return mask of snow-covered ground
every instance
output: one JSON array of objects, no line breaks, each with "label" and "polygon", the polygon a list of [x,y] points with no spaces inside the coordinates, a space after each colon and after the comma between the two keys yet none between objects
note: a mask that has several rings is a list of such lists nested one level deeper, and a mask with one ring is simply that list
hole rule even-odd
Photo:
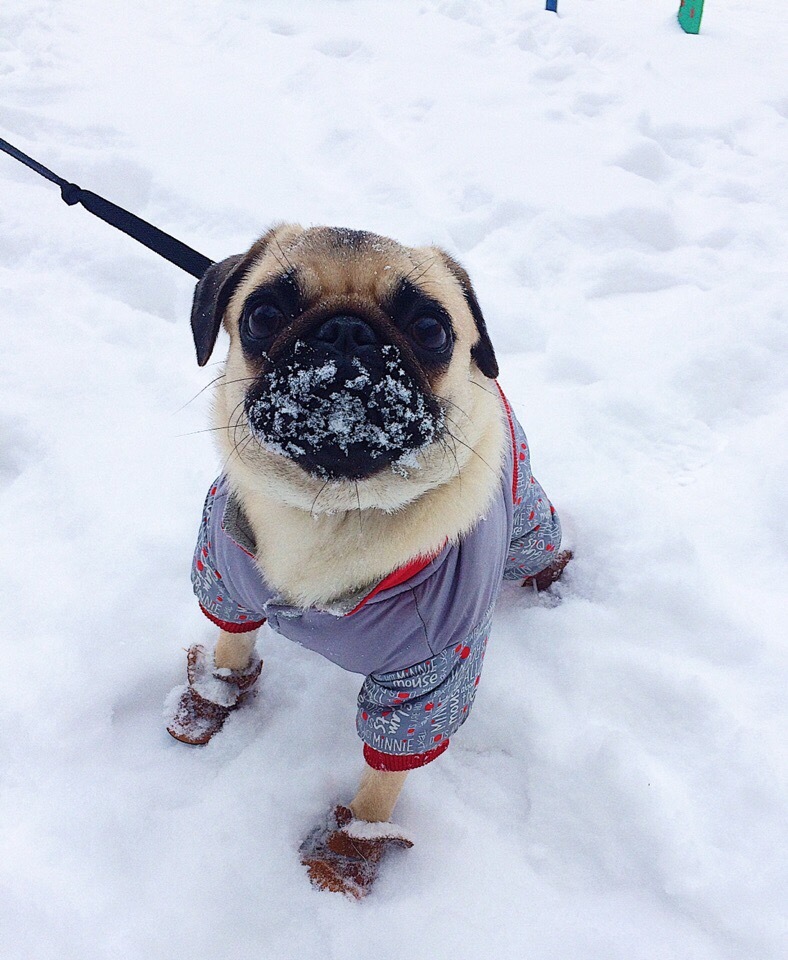
[{"label": "snow-covered ground", "polygon": [[352,722],[359,679],[267,632],[262,695],[205,748],[188,749],[165,734],[160,704],[183,675],[185,646],[212,633],[192,597],[188,572],[203,494],[218,465],[205,424],[212,368],[197,369],[188,330],[191,279],[81,210],[61,204],[56,189],[0,155],[0,430],[2,646],[0,689],[0,954],[10,960],[190,960],[527,957],[536,960],[775,960],[785,955],[785,681],[788,398],[786,372],[786,6],[769,0],[708,0],[701,35],[685,36],[674,20],[679,0],[560,0],[556,17],[539,0],[235,1],[4,0],[0,14],[0,134],[68,178],[120,202],[217,259],[242,250],[275,219],[368,228],[413,244],[440,242],[470,268],[501,359],[502,381],[530,436],[535,470],[569,527],[577,559],[552,600],[505,589],[474,714],[443,759],[411,777],[396,816],[416,841],[361,906],[309,888],[296,846],[332,800],[351,796],[362,761]]}]

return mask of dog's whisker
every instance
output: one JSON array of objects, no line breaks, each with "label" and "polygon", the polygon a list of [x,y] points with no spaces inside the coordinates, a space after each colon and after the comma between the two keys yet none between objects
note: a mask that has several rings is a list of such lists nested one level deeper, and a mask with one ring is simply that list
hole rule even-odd
[{"label": "dog's whisker", "polygon": [[361,535],[363,535],[363,525],[361,505],[359,492],[358,487],[358,482],[354,480],[354,487],[356,496],[357,504],[357,511],[359,523],[359,530]]},{"label": "dog's whisker", "polygon": [[[242,377],[229,380],[225,380],[222,386],[228,386],[234,384],[248,382],[255,382],[258,377]],[[215,380],[210,384],[208,385],[209,387],[218,382]]]},{"label": "dog's whisker", "polygon": [[448,398],[443,396],[436,397],[437,401],[442,404],[446,404],[450,405],[460,411],[466,419],[470,419],[466,411],[455,402]]},{"label": "dog's whisker", "polygon": [[[465,436],[465,432],[462,428],[457,426],[451,418],[447,417],[447,422],[458,430]],[[457,438],[449,429],[448,433],[451,438],[454,442],[454,448],[456,451],[457,445]],[[465,441],[467,444],[467,437]]]},{"label": "dog's whisker", "polygon": [[292,263],[287,256],[280,243],[278,237],[275,237],[274,239],[276,246],[290,271],[294,273],[296,272],[296,268]]},{"label": "dog's whisker", "polygon": [[172,413],[174,415],[182,411],[207,390],[212,388],[217,389],[221,386],[225,387],[234,384],[245,382],[253,382],[258,378],[254,377],[244,377],[226,381],[224,372],[207,384],[196,394],[189,400],[179,408]]},{"label": "dog's whisker", "polygon": [[315,497],[312,503],[310,510],[310,515],[314,517],[316,515],[314,511],[318,501],[323,492],[329,484],[330,480],[326,480],[321,487]]},{"label": "dog's whisker", "polygon": [[456,447],[451,449],[446,438],[442,437],[439,441],[441,448],[444,452],[444,456],[447,458],[452,457],[455,463],[456,475],[461,482],[462,478],[458,459],[456,455]]},{"label": "dog's whisker", "polygon": [[[225,460],[222,470],[224,471],[234,456],[243,463],[243,453],[254,438],[251,433],[237,440],[237,432],[242,423],[242,418],[238,418],[233,424],[228,424],[228,431],[232,426],[233,432],[232,449]],[[238,410],[238,406],[234,409]]]},{"label": "dog's whisker", "polygon": [[[415,283],[422,279],[437,258],[436,256],[433,256],[416,264],[410,272],[403,278]],[[414,277],[416,271],[422,268],[423,266],[424,268],[421,273]]]},{"label": "dog's whisker", "polygon": [[250,434],[245,440],[245,442],[242,440],[237,451],[238,459],[243,462],[243,456],[246,451],[254,439],[254,437]]},{"label": "dog's whisker", "polygon": [[279,252],[279,256],[272,248],[271,252],[279,264],[286,270],[286,274],[293,276],[297,274],[297,269],[291,261],[282,247],[277,237],[273,239]]},{"label": "dog's whisker", "polygon": [[455,437],[451,434],[450,436],[452,443],[450,451],[455,463],[456,472],[457,478],[458,476],[462,482],[462,472],[457,454],[457,445]]},{"label": "dog's whisker", "polygon": [[231,414],[228,423],[226,424],[205,428],[195,431],[191,431],[180,435],[176,435],[176,438],[180,438],[197,435],[204,433],[235,430],[236,432],[239,427],[243,425],[244,421],[244,417],[239,417],[232,421],[236,411],[244,404],[243,399],[234,409]]},{"label": "dog's whisker", "polygon": [[201,434],[220,431],[229,431],[232,425],[228,424],[227,425],[211,427],[176,435],[175,434],[174,439],[179,439],[194,436]]},{"label": "dog's whisker", "polygon": [[470,442],[467,434],[465,430],[457,424],[455,422],[453,419],[447,416],[446,420],[449,425],[457,430],[462,436],[465,442]]},{"label": "dog's whisker", "polygon": [[[243,431],[246,426],[245,419],[240,411],[244,404],[244,400],[241,400],[234,409],[231,414],[231,421],[234,417],[234,424],[233,441],[236,453],[238,449],[239,443],[243,441],[246,437]],[[238,431],[242,430],[241,441],[238,440]],[[239,415],[236,417],[236,412]]]},{"label": "dog's whisker", "polygon": [[466,448],[472,453],[496,476],[498,475],[498,471],[493,468],[473,447],[458,438],[451,433],[451,431],[447,431],[448,435],[457,443]]},{"label": "dog's whisker", "polygon": [[495,397],[497,392],[488,389],[482,384],[477,381],[467,377],[468,382],[482,390],[489,395]]},{"label": "dog's whisker", "polygon": [[214,386],[219,381],[223,379],[224,374],[222,373],[203,387],[190,399],[180,407],[175,410],[172,415],[174,415],[182,411],[207,390]]},{"label": "dog's whisker", "polygon": [[446,421],[462,433],[463,437],[467,437],[465,429],[471,422],[470,417],[466,417],[464,423],[463,427],[451,414],[444,411],[443,415]]}]

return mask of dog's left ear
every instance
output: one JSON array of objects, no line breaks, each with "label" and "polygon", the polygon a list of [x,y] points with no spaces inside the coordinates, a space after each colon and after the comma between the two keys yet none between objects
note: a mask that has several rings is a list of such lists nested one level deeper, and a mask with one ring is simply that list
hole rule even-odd
[{"label": "dog's left ear", "polygon": [[460,284],[465,299],[478,329],[479,339],[473,346],[471,350],[472,357],[483,374],[490,379],[496,379],[500,373],[492,344],[487,330],[485,321],[469,276],[466,270],[455,260],[443,251],[439,251],[446,265]]},{"label": "dog's left ear", "polygon": [[240,267],[246,256],[236,255],[211,265],[198,282],[194,294],[191,316],[191,326],[199,365],[204,366],[208,361],[215,345],[224,312],[231,296],[243,273]]}]

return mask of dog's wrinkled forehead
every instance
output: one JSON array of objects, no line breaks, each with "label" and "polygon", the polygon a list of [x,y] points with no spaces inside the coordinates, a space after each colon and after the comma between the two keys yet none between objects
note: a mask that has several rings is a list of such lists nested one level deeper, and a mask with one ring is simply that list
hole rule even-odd
[{"label": "dog's wrinkled forehead", "polygon": [[409,249],[391,239],[368,232],[343,228],[321,227],[302,230],[296,227],[282,227],[275,231],[254,261],[249,264],[246,275],[237,292],[238,299],[243,299],[255,288],[279,276],[286,275],[297,284],[302,300],[310,304],[320,300],[332,299],[352,301],[358,298],[372,299],[378,302],[385,300],[405,276],[415,276],[430,258],[426,253]]}]

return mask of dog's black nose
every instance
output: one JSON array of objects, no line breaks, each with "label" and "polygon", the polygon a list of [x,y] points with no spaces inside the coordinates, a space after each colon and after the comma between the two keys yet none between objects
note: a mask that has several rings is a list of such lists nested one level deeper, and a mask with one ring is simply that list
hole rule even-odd
[{"label": "dog's black nose", "polygon": [[330,318],[319,327],[315,335],[317,340],[331,347],[339,353],[346,356],[358,353],[361,348],[379,344],[379,339],[372,327],[359,317],[347,315],[339,315]]}]

